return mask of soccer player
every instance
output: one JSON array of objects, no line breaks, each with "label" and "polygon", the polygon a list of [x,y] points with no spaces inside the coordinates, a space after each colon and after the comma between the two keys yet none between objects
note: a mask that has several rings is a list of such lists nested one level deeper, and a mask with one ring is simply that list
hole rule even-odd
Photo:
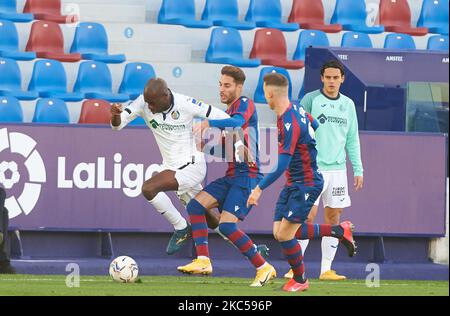
[{"label": "soccer player", "polygon": [[272,73],[264,76],[264,90],[266,99],[270,107],[278,115],[277,128],[278,126],[279,153],[277,166],[272,172],[265,176],[252,192],[247,202],[248,206],[257,205],[262,192],[280,177],[282,173],[286,171],[287,182],[278,199],[275,212],[273,230],[275,239],[279,241],[285,255],[293,271],[294,276],[283,287],[283,291],[304,291],[310,286],[305,276],[302,252],[300,245],[295,238],[296,232],[300,230],[303,238],[311,239],[326,236],[330,236],[336,239],[340,239],[348,249],[349,255],[353,256],[355,252],[355,246],[352,234],[353,225],[348,221],[335,226],[327,225],[314,225],[305,223],[312,206],[322,191],[323,185],[323,178],[317,168],[316,161],[317,152],[315,147],[314,132],[307,114],[303,109],[296,109],[291,103],[288,96],[288,88],[289,84],[287,78],[281,74]]},{"label": "soccer player", "polygon": [[0,186],[0,274],[15,274],[15,269],[11,266],[9,252],[6,248],[7,248],[7,244],[8,230],[9,220],[8,211],[4,205],[6,197],[6,193],[4,189]]},{"label": "soccer player", "polygon": [[202,183],[206,174],[206,164],[204,154],[198,151],[195,144],[193,130],[193,124],[194,118],[201,118],[224,119],[230,117],[225,112],[190,97],[172,92],[163,79],[158,78],[149,80],[143,94],[123,109],[121,104],[113,104],[111,110],[112,116],[111,123],[113,130],[121,130],[130,122],[139,116],[144,118],[148,127],[152,130],[163,159],[159,172],[143,183],[142,190],[143,195],[155,208],[161,214],[174,226],[175,231],[167,247],[167,253],[172,254],[179,250],[187,242],[191,235],[190,226],[178,211],[164,192],[169,191],[176,191],[181,202],[185,205],[202,190]]},{"label": "soccer player", "polygon": [[257,150],[251,150],[251,148],[257,149],[259,137],[258,132],[258,118],[254,103],[251,99],[242,95],[243,86],[245,81],[245,73],[239,68],[227,65],[221,70],[220,89],[221,102],[227,105],[227,113],[232,117],[228,119],[216,120],[210,118],[202,123],[200,129],[211,127],[222,129],[232,128],[244,135],[240,140],[249,151],[249,159],[239,162],[234,153],[225,176],[216,180],[208,185],[193,199],[189,202],[187,209],[192,227],[192,236],[196,247],[197,257],[189,264],[177,268],[180,272],[196,274],[211,274],[213,269],[209,256],[208,237],[208,231],[205,216],[206,211],[217,207],[221,213],[220,218],[219,230],[244,256],[248,258],[256,270],[256,277],[251,286],[258,287],[265,285],[268,281],[276,276],[276,272],[273,266],[266,262],[251,239],[243,231],[238,228],[237,223],[245,219],[251,208],[245,204],[251,191],[261,179],[261,174],[259,168],[259,160]]},{"label": "soccer player", "polygon": [[[344,68],[339,61],[333,60],[324,64],[321,70],[321,79],[323,83],[323,88],[312,92],[305,95],[301,102],[303,108],[319,121],[320,125],[316,133],[316,137],[318,153],[317,160],[318,166],[324,178],[324,188],[321,194],[324,207],[325,223],[335,225],[339,223],[343,209],[351,205],[351,200],[348,191],[348,186],[346,166],[346,150],[352,164],[354,175],[354,187],[357,192],[363,185],[363,167],[361,159],[357,117],[354,102],[340,92],[340,88],[345,78]],[[335,281],[347,279],[344,275],[339,275],[331,268],[339,243],[335,238],[323,237],[321,246],[322,252],[321,270],[319,279]],[[313,222],[317,214],[320,196],[311,211],[309,221]],[[299,238],[303,251],[305,251],[309,241]],[[292,277],[292,270],[285,277]]]}]

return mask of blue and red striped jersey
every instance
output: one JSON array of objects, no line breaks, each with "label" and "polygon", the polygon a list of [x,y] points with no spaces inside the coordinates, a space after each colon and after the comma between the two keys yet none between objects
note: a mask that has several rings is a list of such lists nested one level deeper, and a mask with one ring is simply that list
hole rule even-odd
[{"label": "blue and red striped jersey", "polygon": [[293,156],[286,172],[287,184],[289,186],[295,182],[300,182],[307,186],[313,186],[322,181],[322,177],[318,171],[316,160],[317,155],[316,142],[314,136],[314,130],[311,124],[311,119],[308,114],[301,108],[297,111],[292,104],[291,104],[284,114],[278,117],[277,125],[278,129],[279,150],[279,154],[287,154]]},{"label": "blue and red striped jersey", "polygon": [[236,115],[240,115],[245,119],[245,124],[239,129],[235,130],[239,136],[239,138],[244,144],[246,146],[252,157],[253,162],[246,161],[240,162],[236,160],[236,156],[233,152],[233,161],[228,163],[228,168],[226,174],[228,177],[241,176],[255,178],[262,175],[260,172],[259,149],[259,141],[258,118],[255,106],[252,100],[247,97],[242,96],[233,103],[225,112],[232,117]]}]

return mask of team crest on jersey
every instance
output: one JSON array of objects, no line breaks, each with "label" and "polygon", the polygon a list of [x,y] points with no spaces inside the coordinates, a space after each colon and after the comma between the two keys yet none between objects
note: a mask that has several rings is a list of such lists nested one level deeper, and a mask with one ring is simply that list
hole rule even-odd
[{"label": "team crest on jersey", "polygon": [[178,120],[180,116],[180,112],[178,111],[173,111],[171,114],[172,119],[174,120]]}]

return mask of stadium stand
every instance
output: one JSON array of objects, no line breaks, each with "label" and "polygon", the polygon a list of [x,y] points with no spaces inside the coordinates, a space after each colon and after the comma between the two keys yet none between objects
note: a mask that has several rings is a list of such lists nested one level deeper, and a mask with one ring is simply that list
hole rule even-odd
[{"label": "stadium stand", "polygon": [[61,0],[44,0],[46,1],[38,0],[27,0],[23,12],[25,13],[29,13],[33,14],[34,18],[38,20],[50,21],[58,23],[74,23],[78,21],[78,16],[74,15],[61,15]]},{"label": "stadium stand", "polygon": [[212,21],[214,26],[218,26],[229,27],[238,29],[243,30],[250,30],[255,28],[256,26],[255,22],[247,21],[239,21],[239,13],[237,0],[230,0],[226,1],[218,0],[206,0],[205,7],[202,16],[202,20],[207,21]]},{"label": "stadium stand", "polygon": [[252,50],[250,54],[250,58],[257,58],[261,60],[263,65],[271,65],[284,68],[293,69],[297,69],[305,67],[303,61],[297,60],[287,60],[287,50],[286,41],[282,32],[277,29],[260,29],[256,31]]},{"label": "stadium stand", "polygon": [[156,77],[155,71],[151,65],[143,63],[128,63],[125,68],[121,84],[119,88],[119,93],[129,95],[129,98],[132,100],[136,99],[142,92],[144,88],[146,83],[151,79]]},{"label": "stadium stand", "polygon": [[431,37],[430,37],[428,41],[427,49],[432,50],[445,51],[449,51],[449,37],[447,36],[436,35]]},{"label": "stadium stand", "polygon": [[18,35],[16,27],[14,23],[10,21],[4,20],[0,20],[0,57],[9,58],[19,60],[32,60],[36,58],[36,54],[33,52],[21,52],[18,47],[19,43]]},{"label": "stadium stand", "polygon": [[0,20],[10,20],[10,21],[26,23],[32,21],[34,18],[33,14],[27,13],[18,13],[17,10],[17,4],[16,0],[2,0],[0,3]]},{"label": "stadium stand", "polygon": [[187,27],[196,28],[208,28],[213,25],[211,21],[207,21],[203,20],[200,21],[195,19],[195,5],[194,0],[163,0],[160,12],[158,18],[158,23],[165,24],[182,25]]},{"label": "stadium stand", "polygon": [[24,119],[23,116],[23,111],[21,106],[19,100],[13,97],[0,97],[0,122],[18,123],[22,123]]},{"label": "stadium stand", "polygon": [[337,0],[334,12],[331,21],[332,24],[338,24],[342,25],[343,29],[350,31],[367,33],[371,34],[384,33],[384,26],[368,26],[366,22],[367,18],[367,11],[366,4],[364,0]]},{"label": "stadium stand", "polygon": [[403,33],[416,36],[422,36],[428,34],[428,29],[425,27],[420,27],[416,28],[411,26],[411,11],[407,0],[380,0],[380,23],[384,26],[386,31],[390,32]]},{"label": "stadium stand", "polygon": [[228,64],[234,65],[240,67],[257,67],[261,64],[261,60],[257,59],[249,59],[243,57],[243,46],[241,37],[238,30],[231,28],[224,28],[220,27],[214,29],[211,34],[210,43],[206,55],[205,61],[209,63]]},{"label": "stadium stand", "polygon": [[325,32],[317,30],[304,30],[300,32],[298,41],[297,46],[293,59],[298,60],[305,61],[305,56],[306,48],[310,47],[319,46],[330,46],[328,38]]},{"label": "stadium stand", "polygon": [[343,36],[341,45],[342,47],[357,48],[373,48],[373,46],[372,42],[370,38],[366,33],[352,32],[346,32]]},{"label": "stadium stand", "polygon": [[103,100],[85,100],[82,105],[80,117],[78,123],[81,124],[110,124],[111,118],[111,113],[110,111],[111,107],[110,103]]},{"label": "stadium stand", "polygon": [[422,6],[418,23],[417,24],[418,27],[424,27],[428,28],[430,33],[436,33],[444,35],[449,35],[449,0],[424,0]]},{"label": "stadium stand", "polygon": [[338,24],[325,24],[324,19],[324,9],[323,5],[322,0],[293,0],[292,9],[288,21],[291,23],[298,23],[302,29],[311,29],[320,30],[329,33],[336,33],[342,31],[342,25]]},{"label": "stadium stand", "polygon": [[64,37],[59,25],[54,22],[42,21],[38,21],[33,23],[31,30],[29,39],[25,50],[35,52],[38,58],[55,59],[64,62],[76,62],[81,60],[81,55],[78,53],[66,54],[64,51]]},{"label": "stadium stand", "polygon": [[12,96],[17,98],[20,100],[33,100],[38,97],[37,93],[33,92],[23,91],[21,85],[22,87],[22,77],[20,69],[16,61],[11,59],[5,58],[0,58],[0,96]]},{"label": "stadium stand", "polygon": [[278,29],[282,31],[296,31],[299,29],[299,25],[296,23],[282,23],[282,8],[280,0],[250,0],[249,8],[246,15],[245,20],[251,22],[255,22],[257,27],[272,28]]},{"label": "stadium stand", "polygon": [[416,46],[413,37],[407,34],[398,34],[394,33],[392,34],[388,34],[385,39],[385,41],[384,48],[389,49],[411,50],[415,50]]},{"label": "stadium stand", "polygon": [[37,101],[34,115],[33,119],[33,123],[51,123],[68,124],[70,121],[70,117],[68,109],[66,104],[64,101],[57,99],[52,99],[46,98],[44,99],[40,99]]},{"label": "stadium stand", "polygon": [[261,103],[266,103],[266,102],[263,89],[265,75],[269,74],[270,73],[279,73],[284,75],[288,78],[289,82],[289,96],[292,100],[292,82],[289,74],[287,70],[283,68],[275,67],[265,67],[261,69],[259,77],[258,84],[256,90],[254,94],[254,102]]},{"label": "stadium stand", "polygon": [[109,43],[107,34],[103,26],[100,23],[84,22],[78,24],[72,45],[70,51],[72,53],[80,53],[83,59],[92,60],[108,63],[123,63],[126,59],[125,54],[120,54],[110,55],[108,52]]}]

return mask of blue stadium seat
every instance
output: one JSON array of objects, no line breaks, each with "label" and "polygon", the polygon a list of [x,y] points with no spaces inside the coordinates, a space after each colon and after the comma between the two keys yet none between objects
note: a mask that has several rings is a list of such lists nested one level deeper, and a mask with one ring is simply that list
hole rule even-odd
[{"label": "blue stadium seat", "polygon": [[126,59],[124,54],[109,55],[108,50],[108,37],[105,29],[103,25],[98,23],[84,22],[77,26],[70,52],[73,53],[80,53],[83,59],[94,60],[109,63],[123,63]]},{"label": "blue stadium seat", "polygon": [[202,21],[196,20],[195,5],[194,0],[163,0],[159,13],[158,18],[158,23],[162,24],[166,24],[181,25],[186,27],[195,28],[208,28],[213,25],[211,21]]},{"label": "blue stadium seat", "polygon": [[32,60],[36,58],[36,53],[32,52],[20,52],[18,48],[19,42],[17,30],[15,25],[13,22],[5,20],[0,20],[0,57],[10,58],[18,60]]},{"label": "blue stadium seat", "polygon": [[366,24],[367,15],[366,6],[365,0],[337,0],[334,12],[331,21],[332,24],[341,24],[344,30],[374,34],[384,32],[384,26],[373,26],[371,27]]},{"label": "blue stadium seat", "polygon": [[449,0],[424,0],[422,6],[420,16],[417,25],[419,27],[427,27],[430,33],[437,33],[443,35],[449,35]]},{"label": "blue stadium seat", "polygon": [[325,32],[317,30],[304,30],[300,32],[300,33],[293,59],[296,60],[300,60],[305,61],[306,48],[312,46],[316,47],[317,46],[329,46],[329,41],[327,36]]},{"label": "blue stadium seat", "polygon": [[303,82],[302,86],[299,92],[298,99],[300,101],[302,100],[306,93],[305,90],[304,86],[304,82]]},{"label": "blue stadium seat", "polygon": [[436,35],[437,36],[433,36],[429,37],[427,47],[428,50],[447,51],[448,53],[449,49],[449,38],[448,36]]},{"label": "blue stadium seat", "polygon": [[296,23],[282,23],[282,9],[280,0],[250,0],[249,8],[247,12],[245,20],[249,22],[255,22],[257,27],[275,28],[284,31],[296,31],[299,29],[299,25]]},{"label": "blue stadium seat", "polygon": [[132,121],[127,125],[129,126],[145,126],[146,124],[145,120],[141,117],[138,117]]},{"label": "blue stadium seat", "polygon": [[123,78],[121,84],[119,88],[119,93],[129,95],[129,98],[132,100],[136,99],[139,95],[143,94],[143,91],[147,82],[151,79],[156,77],[155,71],[151,65],[143,63],[129,63],[125,68]]},{"label": "blue stadium seat", "polygon": [[206,62],[210,63],[229,64],[240,67],[258,67],[262,62],[258,59],[253,59],[243,58],[243,43],[239,31],[232,28],[215,28],[212,32],[208,49],[206,55]]},{"label": "blue stadium seat", "polygon": [[21,73],[18,65],[16,61],[11,59],[5,58],[0,58],[0,96],[10,96],[18,98],[20,100],[33,100],[38,97],[37,93],[22,91],[21,85],[22,79]]},{"label": "blue stadium seat", "polygon": [[16,22],[20,22],[24,23],[32,21],[34,18],[33,14],[27,13],[17,13],[17,4],[16,0],[1,0],[0,3],[0,20],[8,20]]},{"label": "blue stadium seat", "polygon": [[411,35],[398,33],[391,33],[393,34],[388,34],[385,39],[384,48],[387,49],[412,50],[416,50],[416,46],[413,38]]},{"label": "blue stadium seat", "polygon": [[77,102],[84,99],[84,94],[80,93],[67,93],[67,78],[65,70],[61,62],[54,60],[40,60],[35,62],[33,69],[33,71],[29,85],[28,90],[36,93],[43,98],[55,98],[63,100],[67,102]]},{"label": "blue stadium seat", "polygon": [[342,47],[355,48],[373,48],[373,45],[371,40],[368,34],[364,33],[356,32],[347,32],[343,35],[342,39],[341,44]]},{"label": "blue stadium seat", "polygon": [[206,0],[205,7],[202,16],[202,21],[212,21],[213,25],[217,26],[221,26],[235,28],[242,30],[250,30],[256,27],[256,22],[239,21],[239,11],[238,4],[237,0],[229,0],[225,1],[221,0]]},{"label": "blue stadium seat", "polygon": [[12,97],[0,97],[0,122],[8,122],[12,123],[19,122],[23,122],[23,113],[22,108],[19,102],[16,98]]},{"label": "blue stadium seat", "polygon": [[259,103],[267,103],[266,99],[265,99],[263,87],[264,85],[264,76],[270,73],[278,73],[282,74],[288,78],[289,82],[289,97],[291,100],[292,96],[292,84],[291,79],[289,73],[286,69],[278,67],[265,67],[261,69],[260,73],[257,87],[255,91],[254,98],[254,102]]},{"label": "blue stadium seat", "polygon": [[45,98],[47,99],[39,99],[36,104],[34,115],[32,122],[35,123],[51,123],[70,124],[70,117],[69,112],[67,106],[65,102],[59,99],[51,99]]},{"label": "blue stadium seat", "polygon": [[83,93],[87,99],[103,99],[112,102],[124,102],[129,100],[129,96],[125,94],[116,94],[112,93],[112,80],[111,73],[108,67],[105,63],[94,61],[87,61],[80,64],[77,79],[74,88],[74,92]]}]

